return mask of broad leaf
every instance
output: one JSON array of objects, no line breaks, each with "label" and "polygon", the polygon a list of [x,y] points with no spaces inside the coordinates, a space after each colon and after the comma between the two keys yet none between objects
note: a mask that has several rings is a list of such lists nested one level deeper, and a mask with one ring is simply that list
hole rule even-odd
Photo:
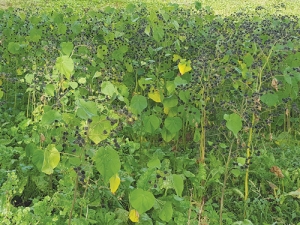
[{"label": "broad leaf", "polygon": [[161,103],[161,98],[160,91],[156,89],[153,89],[149,91],[148,96],[148,97],[154,101],[159,103],[160,101]]},{"label": "broad leaf", "polygon": [[72,52],[73,51],[73,47],[74,47],[72,42],[62,42],[60,45],[62,49],[62,51],[64,54],[69,56]]},{"label": "broad leaf", "polygon": [[109,179],[110,185],[110,189],[113,194],[115,194],[115,193],[117,190],[120,184],[120,176],[119,178],[118,174],[116,174]]},{"label": "broad leaf", "polygon": [[166,202],[161,210],[159,214],[159,218],[164,221],[167,222],[169,222],[172,218],[173,212],[172,203],[170,202]]},{"label": "broad leaf", "polygon": [[226,123],[226,127],[231,131],[232,131],[236,138],[238,133],[242,128],[242,122],[241,118],[238,114],[232,113],[234,114],[224,114],[224,118],[227,122]]},{"label": "broad leaf", "polygon": [[132,222],[136,223],[139,222],[139,214],[137,210],[133,209],[129,212],[129,218]]},{"label": "broad leaf", "polygon": [[173,174],[173,184],[176,194],[180,197],[182,196],[183,188],[184,188],[184,184],[182,176],[175,174]]},{"label": "broad leaf", "polygon": [[130,203],[134,209],[135,208],[138,212],[140,214],[141,214],[151,209],[153,206],[155,202],[155,198],[151,192],[142,190],[143,189],[136,189],[130,193],[129,199]]},{"label": "broad leaf", "polygon": [[60,160],[60,154],[56,148],[54,144],[49,144],[45,150],[44,155],[44,159],[42,167],[42,172],[43,172],[49,175],[53,173],[53,169],[57,166]]},{"label": "broad leaf", "polygon": [[176,135],[176,133],[173,133],[169,131],[164,127],[163,128],[161,131],[161,134],[164,141],[166,142],[170,142]]},{"label": "broad leaf", "polygon": [[182,127],[182,121],[180,117],[167,117],[165,120],[164,124],[166,128],[169,132],[174,133],[178,132]]},{"label": "broad leaf", "polygon": [[90,101],[86,101],[82,99],[80,99],[76,101],[77,109],[77,113],[76,111],[77,116],[78,116],[83,119],[87,120],[87,119],[97,115],[97,106],[95,102]]},{"label": "broad leaf", "polygon": [[44,125],[49,125],[53,123],[53,122],[57,120],[58,121],[60,121],[62,117],[60,113],[58,111],[54,110],[50,110],[46,112],[45,112],[42,117],[41,124]]},{"label": "broad leaf", "polygon": [[147,106],[147,101],[146,97],[145,97],[141,95],[134,95],[131,100],[130,107],[132,112],[137,115],[138,114],[140,114]]},{"label": "broad leaf", "polygon": [[145,132],[152,133],[158,129],[160,125],[160,120],[157,116],[153,115],[149,115],[151,116],[146,116],[143,118],[144,130]]},{"label": "broad leaf", "polygon": [[101,93],[103,93],[103,94],[111,97],[112,96],[115,94],[119,93],[118,92],[114,85],[109,81],[104,81],[103,83],[102,81],[101,88]]},{"label": "broad leaf", "polygon": [[96,165],[96,169],[99,171],[103,178],[105,183],[108,183],[109,179],[113,176],[118,173],[121,167],[121,165],[118,153],[112,148],[112,147],[109,146],[105,147],[100,147],[97,151],[93,159],[94,159]]},{"label": "broad leaf", "polygon": [[186,61],[185,59],[181,59],[178,65],[179,71],[181,75],[182,75],[192,70],[191,66],[191,62],[190,60]]},{"label": "broad leaf", "polygon": [[92,122],[90,123],[89,128],[88,137],[96,144],[97,144],[104,140],[109,136],[111,131],[111,127],[112,127],[109,120],[106,119],[106,116],[97,116],[92,118]]},{"label": "broad leaf", "polygon": [[278,95],[276,94],[269,93],[262,95],[260,99],[263,103],[265,103],[268,107],[275,106],[276,106],[276,103],[277,105],[279,98],[278,100]]},{"label": "broad leaf", "polygon": [[62,56],[57,58],[56,63],[56,67],[61,74],[65,75],[65,77],[69,80],[71,77],[72,72],[73,74],[74,68],[74,64],[73,59],[68,56],[64,55]]}]

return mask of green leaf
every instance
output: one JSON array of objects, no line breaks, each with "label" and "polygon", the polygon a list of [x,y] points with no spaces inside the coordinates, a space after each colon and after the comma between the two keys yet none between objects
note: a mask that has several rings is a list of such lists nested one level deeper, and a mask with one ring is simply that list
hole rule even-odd
[{"label": "green leaf", "polygon": [[141,95],[134,95],[131,100],[130,107],[132,112],[137,115],[138,114],[140,114],[147,106],[147,101],[146,97],[145,97]]},{"label": "green leaf", "polygon": [[235,137],[237,137],[237,133],[242,129],[242,122],[241,118],[238,114],[232,113],[234,114],[224,114],[224,118],[227,122],[226,123],[226,127],[231,131],[234,133]]},{"label": "green leaf", "polygon": [[143,189],[136,189],[130,193],[129,199],[131,206],[139,212],[139,214],[142,214],[152,208],[155,202],[155,198],[151,192],[142,190]]},{"label": "green leaf", "polygon": [[197,1],[196,0],[195,5],[196,10],[201,10],[202,6],[202,3]]},{"label": "green leaf", "polygon": [[164,35],[164,30],[162,26],[157,25],[153,25],[152,27],[153,39],[158,42],[159,42],[163,39]]},{"label": "green leaf", "polygon": [[57,25],[57,30],[56,30],[58,34],[62,34],[62,35],[66,34],[67,26],[65,24],[61,23],[60,23],[58,24]]},{"label": "green leaf", "polygon": [[167,117],[165,120],[164,124],[167,130],[172,133],[177,133],[182,127],[182,121],[180,117]]},{"label": "green leaf", "polygon": [[74,47],[72,42],[62,42],[60,45],[62,49],[62,51],[64,54],[69,56],[72,52]]},{"label": "green leaf", "polygon": [[111,97],[112,96],[115,94],[119,93],[118,92],[114,85],[109,81],[104,81],[103,83],[102,81],[101,88],[101,93],[103,93],[103,94]]},{"label": "green leaf", "polygon": [[76,21],[72,23],[71,28],[72,32],[76,35],[80,33],[82,29],[81,27],[81,23],[78,21]]},{"label": "green leaf", "polygon": [[76,82],[69,82],[69,86],[73,89],[76,89],[78,87],[78,83]]},{"label": "green leaf", "polygon": [[181,175],[173,174],[172,179],[173,177],[173,184],[176,194],[180,197],[182,197],[183,187],[184,189],[184,184],[183,179]]},{"label": "green leaf", "polygon": [[173,107],[177,106],[178,102],[178,100],[176,96],[171,96],[167,98],[164,98],[163,103],[164,107],[172,108]]},{"label": "green leaf", "polygon": [[161,134],[164,141],[166,142],[170,142],[176,135],[176,133],[172,133],[168,131],[164,126],[162,130],[161,129]]},{"label": "green leaf", "polygon": [[52,96],[53,97],[54,96],[55,86],[52,84],[47,84],[45,88],[45,92],[48,96]]},{"label": "green leaf", "polygon": [[25,80],[27,84],[32,84],[32,82],[34,78],[34,74],[26,74],[25,76]]},{"label": "green leaf", "polygon": [[150,35],[151,29],[150,25],[147,25],[144,31],[146,35],[147,34],[149,37]]},{"label": "green leaf", "polygon": [[172,23],[177,31],[178,31],[179,27],[180,27],[177,21],[175,19]]},{"label": "green leaf", "polygon": [[42,117],[41,122],[42,125],[49,125],[53,123],[53,122],[57,120],[60,121],[62,117],[61,118],[61,114],[58,111],[54,110],[50,110],[46,112],[45,112]]},{"label": "green leaf", "polygon": [[233,169],[230,171],[235,177],[239,177],[241,173],[241,170],[239,169]]},{"label": "green leaf", "polygon": [[148,167],[151,168],[158,168],[158,170],[161,166],[161,163],[159,159],[157,158],[153,158],[155,159],[151,159],[147,164]]},{"label": "green leaf", "polygon": [[247,67],[251,67],[252,64],[254,60],[253,56],[249,53],[248,53],[243,57],[243,61],[246,63]]},{"label": "green leaf", "polygon": [[86,101],[82,99],[80,99],[76,101],[77,108],[78,107],[76,112],[77,116],[78,116],[83,119],[87,120],[87,119],[97,115],[97,106],[95,102],[90,101]]},{"label": "green leaf", "polygon": [[9,42],[8,46],[7,47],[9,52],[13,54],[18,54],[20,51],[21,47],[19,43],[13,42]]},{"label": "green leaf", "polygon": [[110,134],[111,130],[111,126],[110,121],[106,119],[106,116],[96,116],[92,118],[92,122],[90,123],[89,128],[88,137],[96,144],[97,144],[106,139]]},{"label": "green leaf", "polygon": [[119,172],[121,165],[118,153],[110,146],[106,146],[108,147],[100,147],[97,151],[93,159],[95,161],[96,167],[96,168],[102,176],[105,183],[108,183],[110,178]]},{"label": "green leaf", "polygon": [[43,172],[49,175],[53,173],[53,169],[57,166],[60,160],[60,154],[56,148],[54,144],[49,144],[45,150],[44,155],[44,159],[42,167],[42,172]]},{"label": "green leaf", "polygon": [[184,85],[188,83],[185,79],[183,79],[179,76],[178,76],[174,79],[174,83],[176,86],[183,85]]},{"label": "green leaf", "polygon": [[168,94],[173,94],[175,90],[175,85],[173,81],[167,81],[166,84],[166,88],[168,92]]},{"label": "green leaf", "polygon": [[149,181],[155,181],[156,179],[157,172],[157,168],[155,167],[151,168],[150,168],[144,171],[143,172],[139,178],[137,182],[137,183],[136,187],[145,190],[147,190],[151,184],[149,184]]},{"label": "green leaf", "polygon": [[240,165],[244,165],[246,162],[246,158],[242,157],[237,157],[237,161],[236,159],[237,163],[239,163]]},{"label": "green leaf", "polygon": [[58,70],[61,74],[65,75],[66,78],[69,79],[71,78],[71,74],[73,73],[74,69],[74,63],[72,59],[68,56],[64,55],[65,56],[58,57],[56,61],[56,65],[55,65]]},{"label": "green leaf", "polygon": [[159,128],[160,124],[160,120],[157,116],[153,115],[149,115],[151,116],[146,116],[143,118],[144,130],[144,131],[149,133],[153,133]]},{"label": "green leaf", "polygon": [[0,90],[0,99],[3,97],[4,93],[1,88]]},{"label": "green leaf", "polygon": [[168,222],[172,219],[173,212],[172,203],[170,202],[166,202],[161,210],[159,214],[159,218],[163,221]]},{"label": "green leaf", "polygon": [[98,45],[97,52],[97,57],[103,60],[104,59],[104,55],[105,57],[108,53],[108,47],[105,45],[100,45],[99,47]]},{"label": "green leaf", "polygon": [[124,45],[124,46],[119,47],[119,49],[114,50],[112,53],[112,58],[116,60],[123,61],[123,57],[126,52],[128,51],[128,47]]},{"label": "green leaf", "polygon": [[32,158],[32,162],[37,168],[37,169],[41,171],[43,166],[44,156],[44,151],[40,149],[39,149],[35,146],[31,145],[27,148],[26,149],[30,154]]},{"label": "green leaf", "polygon": [[190,91],[180,91],[179,94],[179,98],[185,103],[187,103],[189,101],[190,97]]},{"label": "green leaf", "polygon": [[277,94],[268,93],[263,95],[262,95],[260,99],[263,103],[265,103],[268,107],[275,106],[276,106],[276,105],[278,102],[279,101],[278,96]]},{"label": "green leaf", "polygon": [[292,80],[291,76],[287,75],[289,74],[284,74],[284,76],[283,76],[285,81],[287,82],[285,83],[292,84]]}]

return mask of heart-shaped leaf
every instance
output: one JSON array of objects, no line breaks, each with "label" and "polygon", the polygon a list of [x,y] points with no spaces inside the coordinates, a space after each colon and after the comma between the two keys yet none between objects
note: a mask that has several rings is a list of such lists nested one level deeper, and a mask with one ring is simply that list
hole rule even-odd
[{"label": "heart-shaped leaf", "polygon": [[138,212],[140,214],[141,214],[151,209],[153,206],[155,202],[155,198],[151,192],[142,190],[143,189],[136,189],[130,193],[129,199],[130,203],[134,209],[135,208]]},{"label": "heart-shaped leaf", "polygon": [[42,167],[42,172],[43,172],[49,175],[53,173],[53,169],[57,166],[60,160],[60,154],[56,148],[54,144],[49,144],[45,150],[44,155],[44,159]]},{"label": "heart-shaped leaf", "polygon": [[98,149],[93,159],[94,159],[96,166],[97,170],[99,171],[103,178],[105,183],[108,183],[109,179],[119,172],[121,165],[118,153],[110,146],[106,146],[108,147],[102,147]]}]

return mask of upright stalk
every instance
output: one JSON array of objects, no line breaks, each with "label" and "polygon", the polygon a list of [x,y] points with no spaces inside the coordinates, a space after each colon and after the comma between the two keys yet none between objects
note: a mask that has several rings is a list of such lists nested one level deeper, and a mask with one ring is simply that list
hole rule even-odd
[{"label": "upright stalk", "polygon": [[233,143],[232,141],[230,148],[229,147],[229,152],[226,163],[225,167],[225,171],[223,185],[221,193],[220,208],[219,219],[219,223],[220,225],[224,224],[222,222],[222,214],[224,203],[224,198],[226,187],[227,180],[229,175],[228,170],[231,158],[231,155]]},{"label": "upright stalk", "polygon": [[70,212],[69,217],[68,225],[71,225],[72,218],[72,214],[75,206],[77,191],[78,183],[78,175],[76,172],[76,177],[74,191],[73,199],[71,208]]},{"label": "upright stalk", "polygon": [[[247,145],[246,156],[247,156],[246,163],[247,165],[250,165],[250,161],[251,151],[250,149],[252,141],[253,132],[253,128],[255,121],[255,115],[253,112],[252,116],[252,120],[251,125],[249,132],[249,136]],[[249,191],[248,187],[249,171],[249,166],[248,166],[246,170],[245,179],[245,189],[244,200],[246,201],[248,199]]]}]

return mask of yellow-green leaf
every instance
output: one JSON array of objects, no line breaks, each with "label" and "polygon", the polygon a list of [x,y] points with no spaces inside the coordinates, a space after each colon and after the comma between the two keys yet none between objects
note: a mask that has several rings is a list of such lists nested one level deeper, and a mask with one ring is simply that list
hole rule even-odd
[{"label": "yellow-green leaf", "polygon": [[182,58],[178,55],[176,54],[174,54],[173,57],[173,62],[175,62],[180,59]]},{"label": "yellow-green leaf", "polygon": [[117,190],[120,184],[120,176],[119,178],[118,174],[116,174],[109,179],[110,185],[110,189],[113,194],[115,194],[115,193]]},{"label": "yellow-green leaf", "polygon": [[138,210],[132,209],[129,214],[129,219],[133,222],[139,222],[139,213],[136,211]]},{"label": "yellow-green leaf", "polygon": [[192,70],[191,65],[191,61],[189,60],[190,61],[186,61],[184,58],[183,61],[182,59],[178,65],[179,70],[181,75],[182,75]]},{"label": "yellow-green leaf", "polygon": [[42,172],[43,172],[49,175],[53,173],[53,169],[57,166],[60,160],[60,154],[58,150],[56,148],[54,144],[49,144],[51,145],[48,145],[44,153],[44,159],[42,167]]},{"label": "yellow-green leaf", "polygon": [[157,89],[151,89],[149,93],[148,92],[148,97],[154,101],[157,102],[161,102],[161,98],[160,93]]},{"label": "yellow-green leaf", "polygon": [[286,194],[300,199],[300,188],[295,191],[289,192],[290,193]]}]

